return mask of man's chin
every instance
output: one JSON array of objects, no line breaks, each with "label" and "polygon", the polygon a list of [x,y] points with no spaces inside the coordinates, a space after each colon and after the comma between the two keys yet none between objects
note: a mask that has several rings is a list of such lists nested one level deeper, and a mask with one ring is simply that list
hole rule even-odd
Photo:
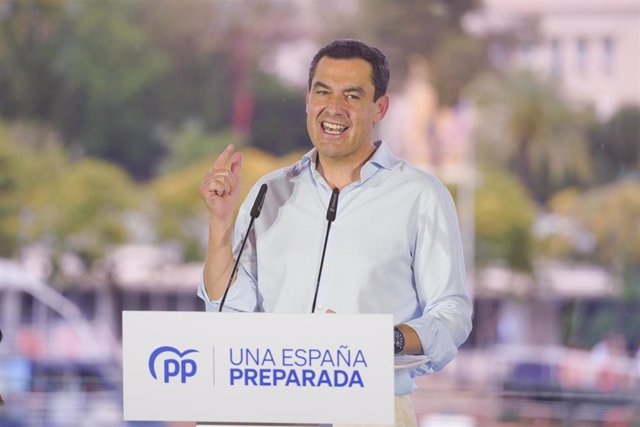
[{"label": "man's chin", "polygon": [[315,146],[322,155],[332,155],[330,156],[340,155],[344,150],[345,145],[346,147],[345,141],[339,140],[322,140],[313,145]]},{"label": "man's chin", "polygon": [[341,163],[350,158],[352,153],[347,152],[343,147],[325,147],[318,151],[320,155],[321,159],[323,159],[334,162],[339,162]]}]

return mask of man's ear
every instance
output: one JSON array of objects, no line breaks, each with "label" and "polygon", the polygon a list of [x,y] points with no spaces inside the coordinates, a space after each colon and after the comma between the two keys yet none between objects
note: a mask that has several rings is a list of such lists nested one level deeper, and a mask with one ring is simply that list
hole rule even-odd
[{"label": "man's ear", "polygon": [[376,107],[376,112],[373,119],[373,124],[375,124],[382,120],[386,114],[389,107],[389,97],[385,94],[379,98],[375,101]]}]

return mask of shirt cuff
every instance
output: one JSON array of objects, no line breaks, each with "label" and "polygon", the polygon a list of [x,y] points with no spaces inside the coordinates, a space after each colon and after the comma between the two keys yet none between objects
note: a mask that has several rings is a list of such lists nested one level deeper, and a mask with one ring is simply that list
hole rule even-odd
[{"label": "shirt cuff", "polygon": [[[256,311],[256,306],[255,289],[245,289],[248,288],[253,288],[252,282],[246,273],[243,268],[239,268],[237,279],[230,286],[222,312],[249,312]],[[213,301],[208,295],[204,282],[204,270],[198,287],[197,295],[205,302],[205,310],[208,312],[218,312],[220,307],[221,298]]]},{"label": "shirt cuff", "polygon": [[417,375],[421,375],[430,374],[443,368],[452,360],[457,353],[457,347],[451,335],[446,329],[441,320],[434,316],[430,315],[426,315],[422,317],[405,323],[415,330],[420,340],[424,355],[429,356],[431,359],[424,364],[417,367],[413,372]]}]

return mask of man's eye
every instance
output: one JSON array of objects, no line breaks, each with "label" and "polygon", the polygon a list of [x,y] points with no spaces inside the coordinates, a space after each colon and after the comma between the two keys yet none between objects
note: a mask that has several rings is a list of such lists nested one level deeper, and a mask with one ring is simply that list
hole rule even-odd
[{"label": "man's eye", "polygon": [[356,100],[360,99],[359,96],[353,94],[350,94],[346,95],[346,98],[350,100]]},{"label": "man's eye", "polygon": [[329,93],[327,90],[318,90],[317,89],[316,94],[321,95],[325,95]]}]

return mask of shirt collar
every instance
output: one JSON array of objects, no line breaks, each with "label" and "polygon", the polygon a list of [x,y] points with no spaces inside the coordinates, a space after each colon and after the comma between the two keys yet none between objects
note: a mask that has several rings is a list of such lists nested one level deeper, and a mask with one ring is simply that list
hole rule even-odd
[{"label": "shirt collar", "polygon": [[[368,178],[378,168],[391,169],[396,161],[396,158],[386,143],[382,140],[379,140],[373,143],[377,148],[369,160],[363,166],[361,173],[361,178],[364,179]],[[301,167],[311,167],[316,168],[317,149],[315,147],[307,152],[301,160]]]},{"label": "shirt collar", "polygon": [[396,161],[396,158],[388,146],[382,139],[373,143],[377,148],[373,155],[369,160],[365,166],[370,163],[376,165],[385,169],[392,169],[392,168]]}]

